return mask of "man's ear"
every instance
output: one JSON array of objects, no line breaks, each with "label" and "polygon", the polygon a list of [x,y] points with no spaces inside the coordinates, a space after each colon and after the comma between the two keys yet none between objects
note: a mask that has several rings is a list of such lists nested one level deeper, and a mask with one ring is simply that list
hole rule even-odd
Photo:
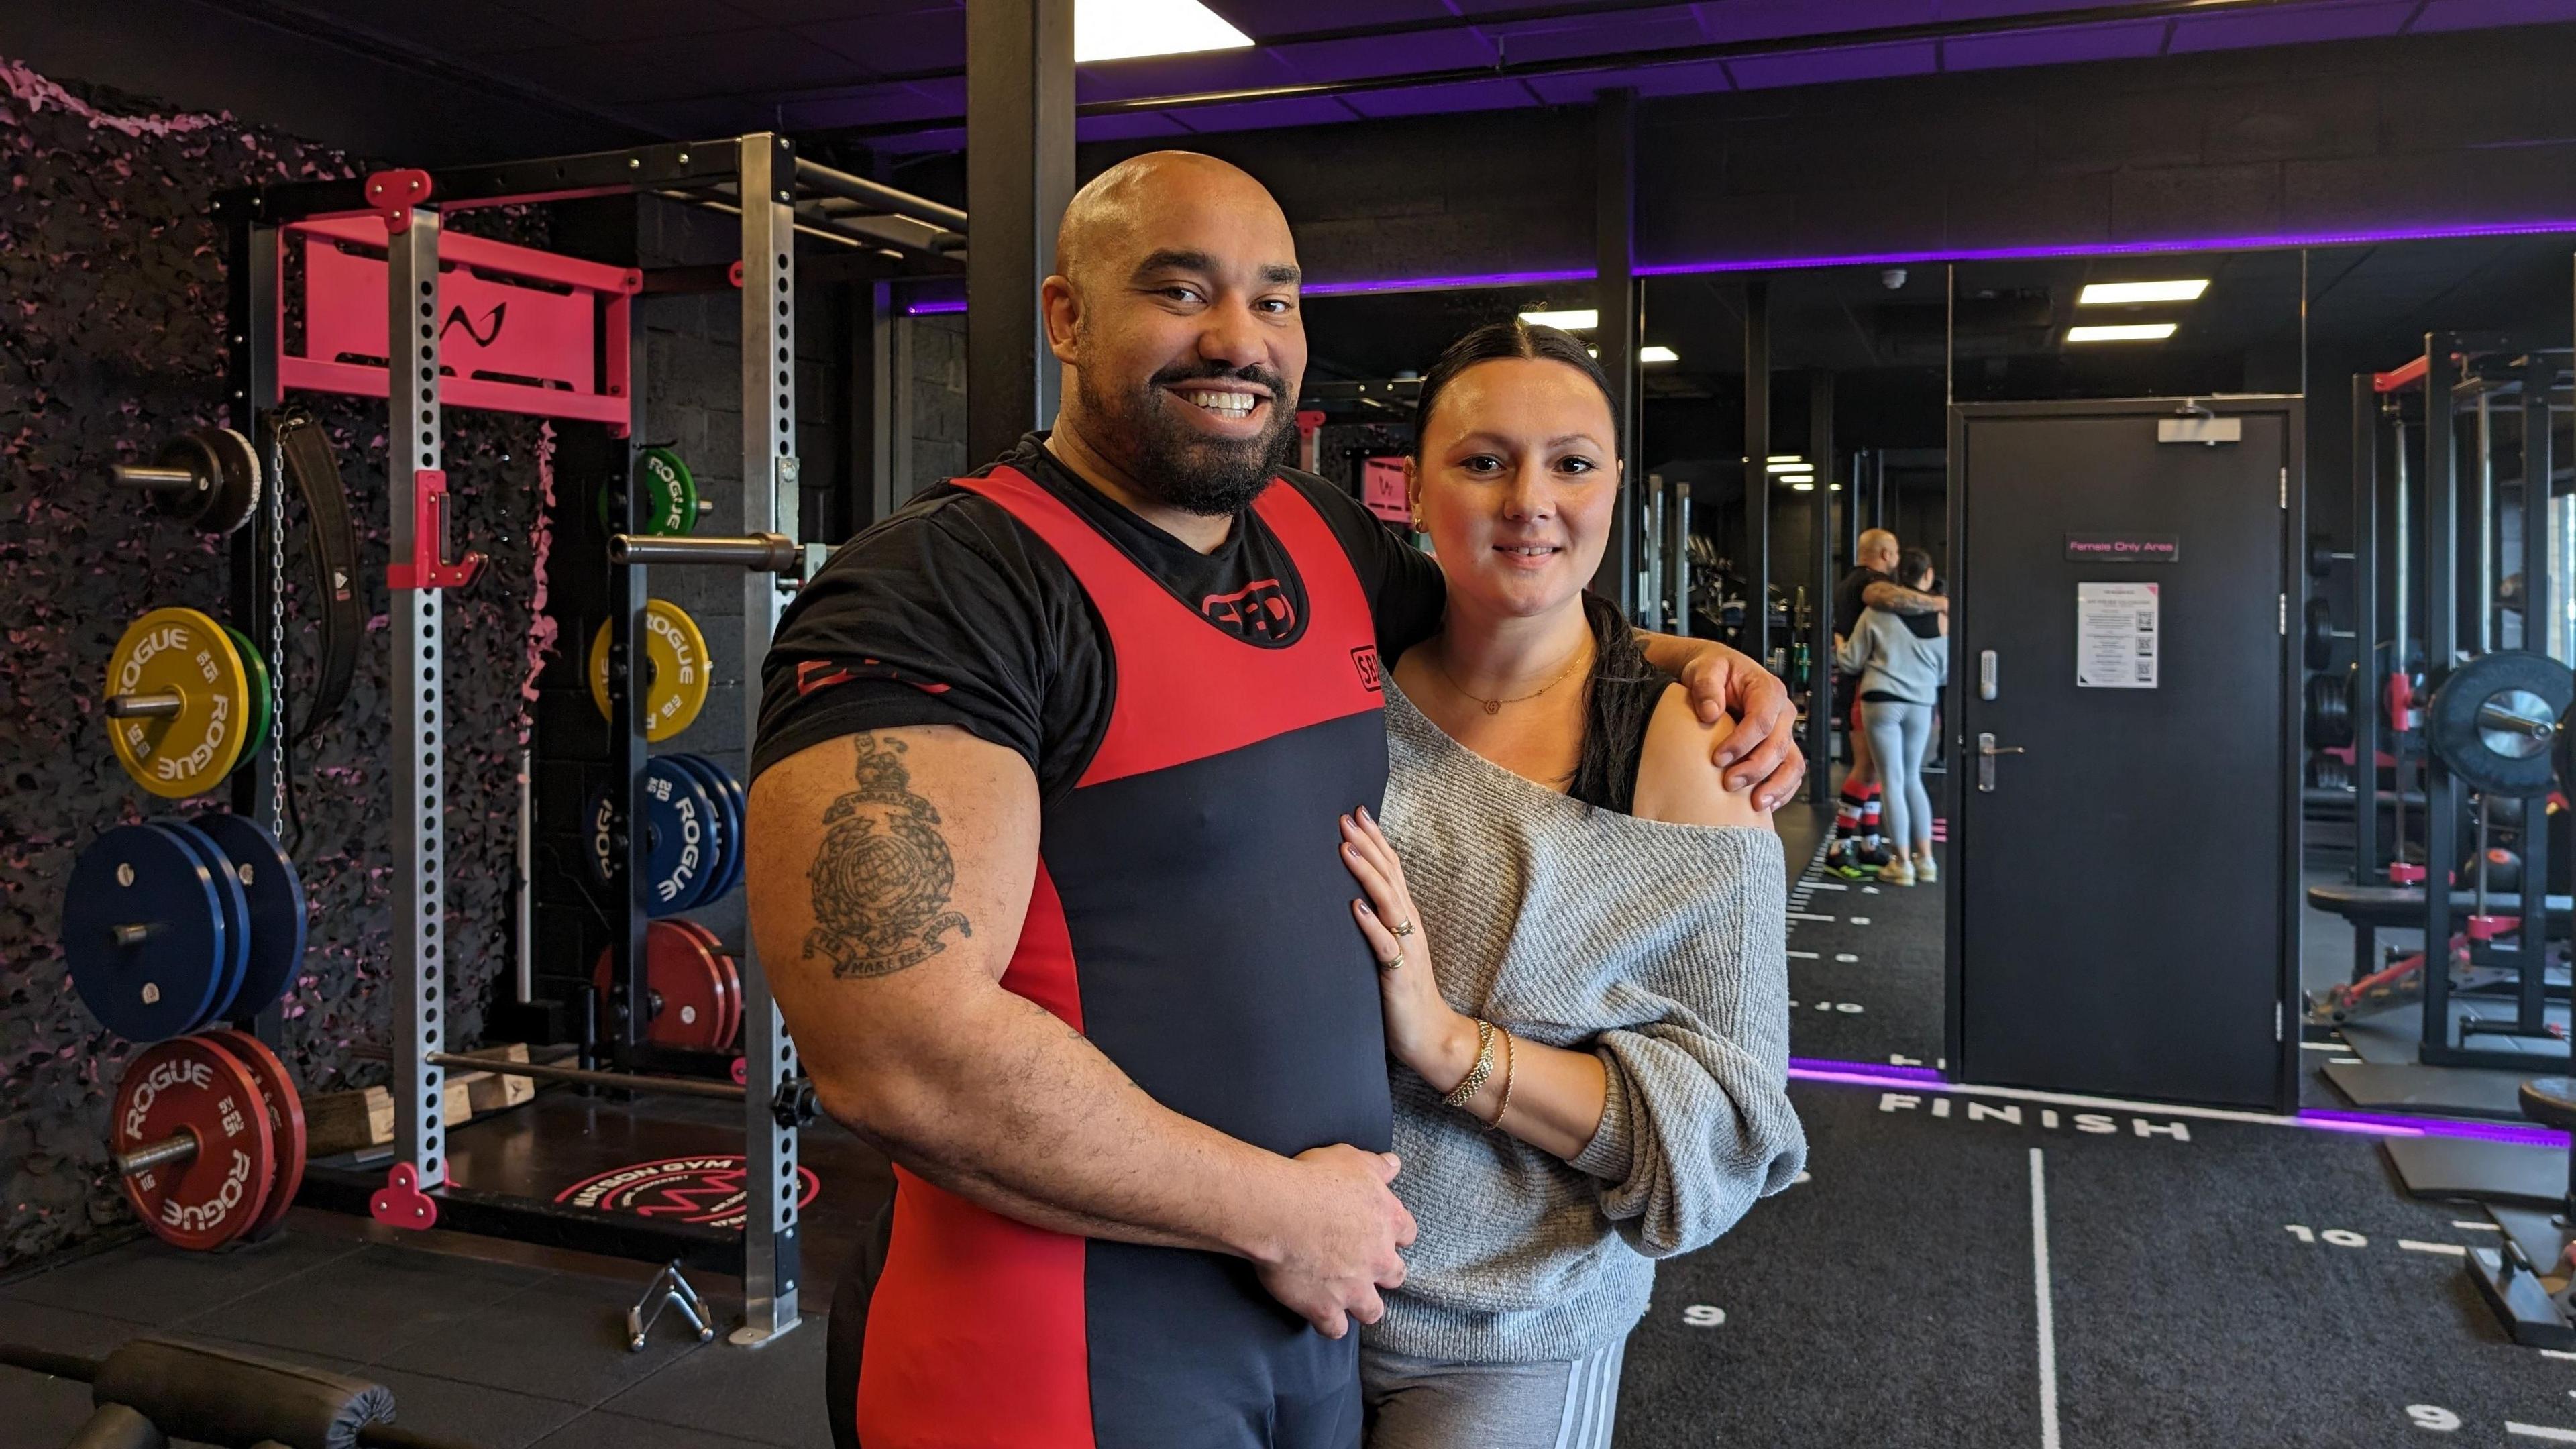
[{"label": "man's ear", "polygon": [[1042,284],[1041,301],[1050,350],[1061,363],[1071,366],[1079,366],[1076,338],[1081,317],[1081,301],[1071,282],[1062,275],[1049,275]]}]

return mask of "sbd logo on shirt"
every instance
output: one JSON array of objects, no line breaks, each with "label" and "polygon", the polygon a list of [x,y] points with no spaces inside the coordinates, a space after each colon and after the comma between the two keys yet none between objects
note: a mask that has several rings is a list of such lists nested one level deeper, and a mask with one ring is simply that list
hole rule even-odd
[{"label": "sbd logo on shirt", "polygon": [[1293,633],[1297,622],[1294,605],[1279,579],[1262,579],[1235,593],[1206,596],[1201,607],[1208,620],[1242,637],[1255,640],[1281,640]]},{"label": "sbd logo on shirt", "polygon": [[1356,647],[1350,651],[1352,659],[1364,689],[1373,693],[1382,693],[1382,686],[1379,655],[1374,645]]}]

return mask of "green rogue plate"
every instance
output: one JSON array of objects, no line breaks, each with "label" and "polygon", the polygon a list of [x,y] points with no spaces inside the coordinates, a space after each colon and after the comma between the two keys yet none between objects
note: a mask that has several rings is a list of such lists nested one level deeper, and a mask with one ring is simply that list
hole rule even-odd
[{"label": "green rogue plate", "polygon": [[243,660],[248,687],[250,721],[241,756],[241,764],[248,764],[265,742],[273,722],[274,708],[274,684],[264,656],[244,633],[226,624],[224,631],[233,641]]},{"label": "green rogue plate", "polygon": [[[674,450],[664,447],[650,447],[638,456],[634,477],[643,503],[642,532],[653,535],[672,536],[692,534],[700,512],[698,495],[690,469]],[[602,525],[612,532],[618,531],[618,521],[612,515],[609,490],[601,490],[598,506]]]}]

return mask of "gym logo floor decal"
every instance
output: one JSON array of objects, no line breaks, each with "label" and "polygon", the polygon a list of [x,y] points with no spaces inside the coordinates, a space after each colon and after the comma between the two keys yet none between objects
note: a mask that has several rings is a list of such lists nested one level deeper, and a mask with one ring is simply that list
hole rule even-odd
[{"label": "gym logo floor decal", "polygon": [[[717,1154],[638,1163],[600,1173],[560,1192],[555,1201],[579,1207],[633,1213],[641,1216],[736,1229],[745,1224],[745,1158],[738,1154]],[[813,1171],[800,1165],[800,1209],[813,1202],[819,1191],[819,1179]]]}]

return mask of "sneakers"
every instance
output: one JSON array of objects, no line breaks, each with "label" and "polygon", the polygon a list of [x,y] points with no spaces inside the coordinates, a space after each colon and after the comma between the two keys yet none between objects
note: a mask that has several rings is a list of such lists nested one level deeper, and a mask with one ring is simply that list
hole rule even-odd
[{"label": "sneakers", "polygon": [[1939,877],[1933,855],[1927,850],[1916,855],[1913,861],[1913,871],[1915,882],[1928,885],[1937,883]]},{"label": "sneakers", "polygon": [[1900,856],[1892,859],[1878,870],[1877,879],[1882,884],[1896,886],[1913,886],[1917,878],[1912,862]]}]

